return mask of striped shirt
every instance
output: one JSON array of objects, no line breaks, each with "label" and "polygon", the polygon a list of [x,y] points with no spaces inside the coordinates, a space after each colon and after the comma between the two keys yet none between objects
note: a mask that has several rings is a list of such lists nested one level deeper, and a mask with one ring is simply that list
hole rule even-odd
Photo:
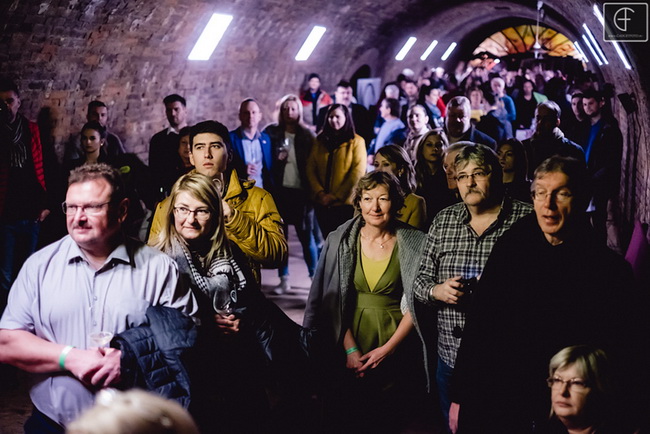
[{"label": "striped shirt", "polygon": [[447,365],[454,367],[457,351],[460,345],[462,332],[465,324],[466,308],[462,305],[451,305],[431,299],[431,290],[434,285],[444,283],[447,279],[460,275],[464,279],[480,276],[496,240],[518,220],[533,211],[531,205],[505,197],[496,220],[479,237],[470,225],[471,215],[463,202],[456,204],[441,211],[434,219],[428,233],[426,243],[417,277],[414,284],[415,295],[420,301],[437,307],[438,354]]}]

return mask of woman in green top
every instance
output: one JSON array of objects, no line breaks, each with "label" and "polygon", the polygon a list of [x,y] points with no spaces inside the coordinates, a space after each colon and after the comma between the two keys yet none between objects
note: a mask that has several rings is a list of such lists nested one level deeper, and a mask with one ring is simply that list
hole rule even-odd
[{"label": "woman in green top", "polygon": [[336,415],[347,428],[361,425],[362,430],[369,431],[372,424],[378,424],[383,430],[389,422],[387,415],[391,414],[391,422],[397,422],[396,405],[404,407],[413,393],[405,393],[400,383],[403,374],[410,374],[424,367],[414,358],[409,358],[403,344],[414,326],[412,315],[413,301],[412,286],[426,235],[422,232],[398,220],[404,201],[404,194],[396,177],[388,172],[375,171],[365,175],[356,186],[353,202],[359,214],[330,234],[323,249],[307,303],[304,322],[304,327],[314,327],[325,337],[329,337],[336,360],[347,368],[348,378],[338,395],[329,397],[342,412]]}]

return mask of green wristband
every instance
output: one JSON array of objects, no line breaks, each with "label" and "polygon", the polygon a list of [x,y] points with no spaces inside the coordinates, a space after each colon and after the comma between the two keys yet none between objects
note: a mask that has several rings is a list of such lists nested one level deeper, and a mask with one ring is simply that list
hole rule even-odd
[{"label": "green wristband", "polygon": [[68,354],[73,348],[76,348],[73,346],[69,345],[65,347],[64,348],[60,354],[59,359],[59,366],[62,370],[66,370],[65,365],[65,361]]},{"label": "green wristband", "polygon": [[357,351],[359,351],[357,347],[352,347],[350,348],[345,351],[347,356],[348,355],[349,355]]}]

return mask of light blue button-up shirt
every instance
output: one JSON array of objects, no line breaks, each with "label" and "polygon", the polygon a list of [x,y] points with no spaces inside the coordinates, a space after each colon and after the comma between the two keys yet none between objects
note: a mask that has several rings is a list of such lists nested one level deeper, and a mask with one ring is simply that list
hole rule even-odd
[{"label": "light blue button-up shirt", "polygon": [[[25,263],[10,291],[8,305],[0,321],[0,329],[23,330],[49,341],[84,349],[94,346],[88,337],[90,333],[102,330],[111,332],[115,335],[144,322],[146,309],[151,305],[160,305],[178,309],[189,315],[195,315],[197,308],[196,300],[189,290],[178,285],[179,275],[176,263],[163,253],[134,240],[121,244],[113,251],[99,270],[94,270],[71,237],[67,236],[32,255]],[[94,403],[94,391],[89,389],[70,374],[61,372],[36,376],[35,383],[30,392],[32,401],[39,410],[58,423],[65,425],[73,420],[85,409]]]}]

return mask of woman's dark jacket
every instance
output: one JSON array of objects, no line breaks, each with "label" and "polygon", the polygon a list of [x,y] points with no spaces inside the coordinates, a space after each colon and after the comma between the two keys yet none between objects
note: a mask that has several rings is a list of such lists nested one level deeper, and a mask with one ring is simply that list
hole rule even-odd
[{"label": "woman's dark jacket", "polygon": [[190,405],[190,381],[183,357],[195,344],[197,333],[193,320],[178,310],[161,306],[152,306],[147,309],[146,314],[147,321],[142,325],[129,329],[118,335],[111,341],[111,346],[121,350],[121,388],[127,389],[137,387],[157,394],[166,398],[175,400],[186,408]]}]

